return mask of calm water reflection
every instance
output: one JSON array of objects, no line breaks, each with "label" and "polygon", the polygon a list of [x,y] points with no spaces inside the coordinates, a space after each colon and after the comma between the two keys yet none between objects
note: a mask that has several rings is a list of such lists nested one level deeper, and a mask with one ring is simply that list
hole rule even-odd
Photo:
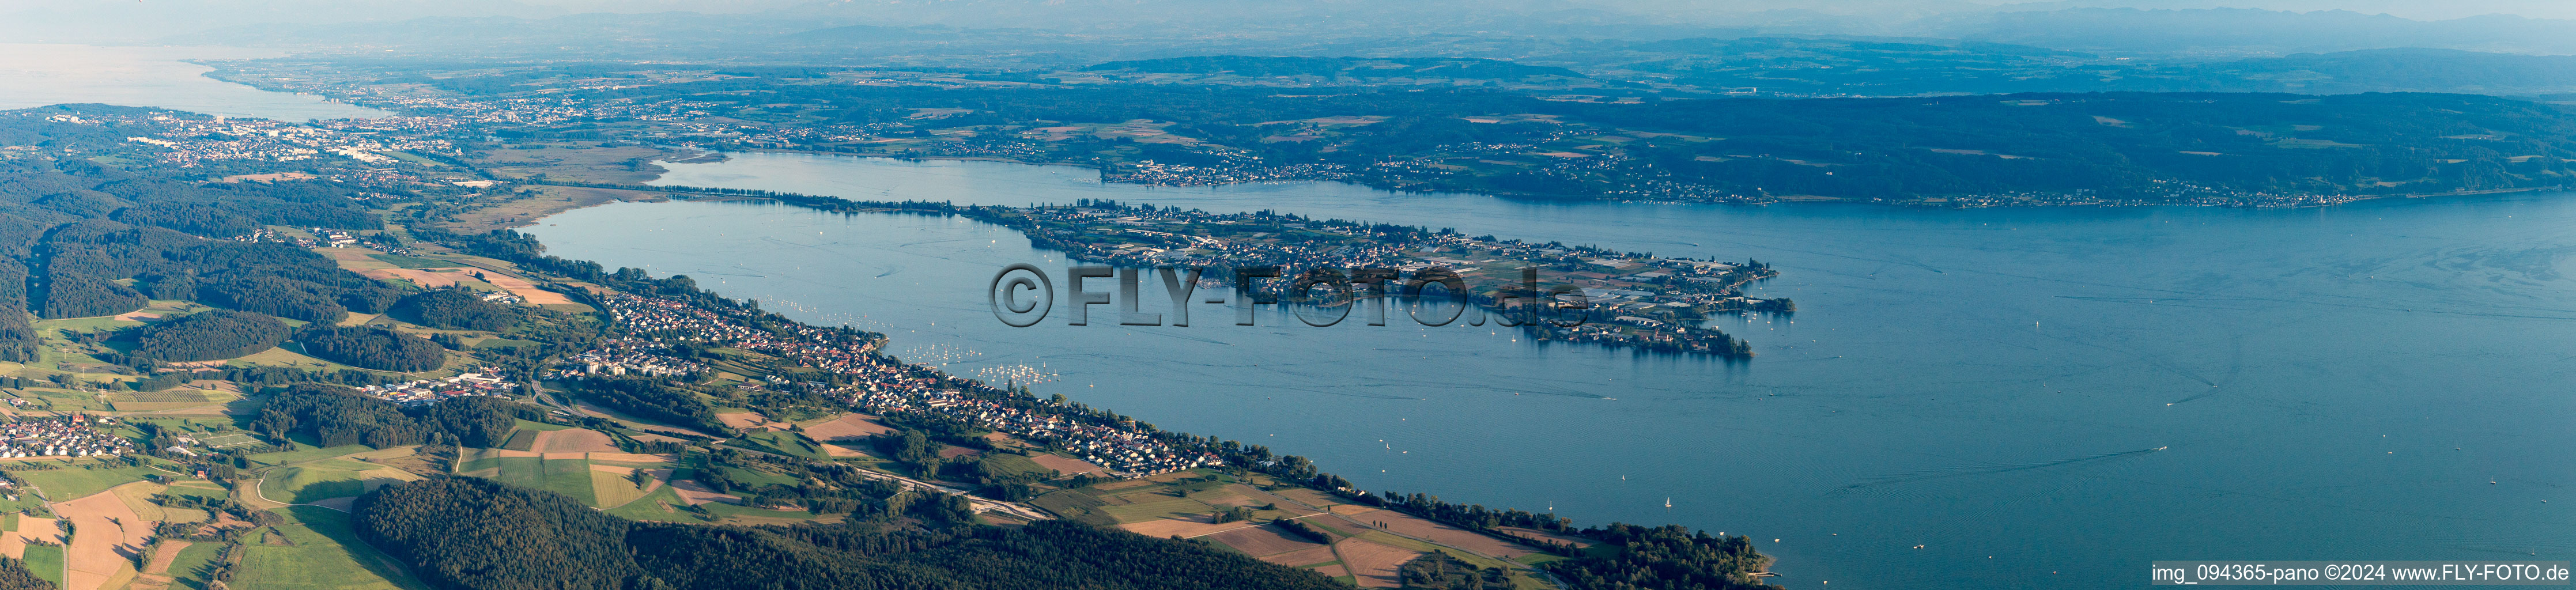
[{"label": "calm water reflection", "polygon": [[1762,355],[1746,365],[1518,341],[1489,329],[1389,327],[1002,327],[984,308],[984,283],[1007,262],[1063,263],[1009,230],[956,219],[872,214],[845,216],[739,203],[619,204],[564,213],[530,229],[560,255],[683,275],[807,320],[890,331],[893,350],[967,374],[1001,365],[1040,365],[1063,380],[1038,386],[1177,429],[1244,440],[1311,457],[1371,489],[1432,492],[1457,501],[1557,511],[1582,521],[1670,522],[1755,536],[1793,588],[2090,588],[2141,584],[2149,559],[2562,559],[2576,553],[2570,408],[2576,197],[2552,195],[2371,203],[2294,211],[2185,208],[1925,210],[1829,205],[1753,207],[1531,203],[1469,195],[1399,195],[1319,182],[1178,190],[1100,184],[1088,169],[747,153],[722,164],[674,165],[662,183],[1013,205],[1097,197],[1226,211],[1266,208],[1682,255],[1766,260],[1784,274],[1756,289],[1800,301],[1795,323],[1749,318],[1728,324]]}]

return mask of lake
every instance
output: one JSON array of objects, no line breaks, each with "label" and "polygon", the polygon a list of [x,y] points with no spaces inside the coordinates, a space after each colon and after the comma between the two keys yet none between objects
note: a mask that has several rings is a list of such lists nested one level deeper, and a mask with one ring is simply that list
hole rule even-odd
[{"label": "lake", "polygon": [[808,321],[889,332],[888,351],[965,375],[1022,363],[1061,377],[1037,386],[1175,430],[1232,438],[1310,457],[1368,489],[1432,493],[1452,501],[1553,511],[1581,522],[1674,523],[1753,537],[1791,588],[2089,588],[2143,584],[2150,559],[2566,559],[2576,552],[2576,438],[2569,387],[2576,364],[2575,195],[2372,201],[2321,209],[2083,208],[1936,210],[1829,204],[1742,206],[1532,202],[1463,194],[1399,194],[1328,182],[1171,189],[1103,184],[1086,168],[752,153],[714,164],[674,165],[658,183],[1013,205],[1096,198],[1227,211],[1267,209],[1697,257],[1771,262],[1782,274],[1751,291],[1798,300],[1795,318],[1730,318],[1720,326],[1752,342],[1760,357],[1740,363],[1525,341],[1489,327],[1237,325],[1204,319],[1189,327],[1002,325],[986,307],[985,285],[1004,264],[1030,261],[1062,277],[1063,260],[1006,229],[961,219],[885,214],[833,215],[774,205],[714,202],[624,203],[560,213],[529,229],[559,255],[697,277],[702,284]]},{"label": "lake", "polygon": [[0,43],[0,109],[14,109],[67,103],[94,103],[174,109],[213,115],[266,118],[291,121],[392,116],[386,111],[329,101],[318,96],[267,91],[201,76],[214,68],[180,61],[187,59],[250,59],[282,56],[280,51],[216,47],[107,47],[80,45]]}]

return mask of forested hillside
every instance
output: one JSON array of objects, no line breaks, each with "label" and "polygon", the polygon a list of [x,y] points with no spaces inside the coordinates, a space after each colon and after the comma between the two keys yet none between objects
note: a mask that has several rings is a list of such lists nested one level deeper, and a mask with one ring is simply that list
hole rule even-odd
[{"label": "forested hillside", "polygon": [[407,296],[397,301],[390,312],[400,319],[426,326],[441,328],[490,331],[503,329],[515,323],[516,311],[508,307],[483,300],[477,292],[459,288],[447,288],[428,291]]},{"label": "forested hillside", "polygon": [[708,590],[816,590],[858,588],[1030,589],[1287,590],[1348,587],[1311,571],[1276,566],[1200,542],[1160,539],[1059,521],[1040,521],[1018,529],[966,524],[936,529],[896,528],[877,521],[853,520],[845,524],[784,527],[717,527],[624,521],[552,492],[514,488],[476,478],[439,478],[384,487],[359,499],[353,518],[361,538],[399,559],[432,584],[447,590],[619,590],[637,588]]},{"label": "forested hillside", "polygon": [[253,431],[281,438],[296,435],[310,436],[325,447],[358,444],[381,448],[429,443],[484,447],[495,446],[509,435],[516,417],[526,413],[515,404],[487,398],[465,398],[408,412],[394,403],[366,397],[347,387],[314,383],[296,384],[273,396],[250,426]]},{"label": "forested hillside", "polygon": [[407,372],[428,370],[441,366],[446,359],[445,348],[430,340],[386,329],[360,326],[342,327],[315,325],[297,334],[296,341],[304,346],[306,353],[318,358],[369,369]]},{"label": "forested hillside", "polygon": [[135,356],[156,360],[181,362],[227,359],[256,353],[278,345],[289,336],[289,328],[283,323],[264,314],[217,309],[189,315],[145,328],[139,338],[139,346],[133,351]]}]

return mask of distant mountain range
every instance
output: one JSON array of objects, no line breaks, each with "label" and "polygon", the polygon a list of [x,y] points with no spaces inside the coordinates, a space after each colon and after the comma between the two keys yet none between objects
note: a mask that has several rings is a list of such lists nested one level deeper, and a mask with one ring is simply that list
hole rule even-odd
[{"label": "distant mountain range", "polygon": [[[2297,12],[2243,9],[2056,8],[2049,10],[1928,5],[1866,16],[1791,9],[1722,13],[1693,5],[1636,0],[1599,4],[1554,0],[1371,2],[1352,0],[853,0],[826,2],[771,0],[743,6],[770,9],[728,14],[682,12],[565,14],[562,2],[534,5],[504,0],[465,0],[441,4],[356,0],[343,12],[309,10],[305,0],[225,12],[230,0],[171,0],[144,14],[115,3],[43,4],[1,15],[0,31],[34,36],[44,21],[136,18],[135,31],[184,23],[198,30],[157,38],[158,43],[263,46],[339,55],[563,61],[692,61],[712,64],[931,67],[1037,72],[1133,70],[1155,60],[1208,71],[1138,71],[1159,76],[1127,77],[1111,72],[1085,81],[1240,84],[1252,77],[1300,76],[1313,85],[1370,85],[1424,79],[1398,71],[1404,60],[1449,60],[1437,83],[1523,78],[1514,68],[1554,68],[1543,76],[1599,81],[1582,87],[1761,96],[1898,96],[2032,92],[2149,91],[2340,93],[2411,91],[2527,96],[2576,93],[2575,21],[2495,15],[2430,21],[2344,11]],[[1378,60],[1374,65],[1316,62],[1327,57]],[[333,13],[376,20],[329,22]]]},{"label": "distant mountain range", "polygon": [[2345,11],[2292,12],[2244,9],[2144,10],[2129,8],[2081,8],[2068,10],[1940,15],[1893,29],[1915,35],[2040,46],[2077,51],[2162,56],[2213,57],[2411,47],[2455,49],[2503,53],[2576,54],[2576,21],[2493,15],[2434,21],[2422,21]]}]

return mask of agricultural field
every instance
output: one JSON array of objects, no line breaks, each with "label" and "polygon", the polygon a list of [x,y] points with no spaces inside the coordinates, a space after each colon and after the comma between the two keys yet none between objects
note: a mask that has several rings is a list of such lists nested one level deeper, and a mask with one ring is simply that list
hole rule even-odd
[{"label": "agricultural field", "polygon": [[54,583],[58,586],[65,582],[66,575],[66,549],[61,545],[41,546],[29,545],[24,548],[24,566],[39,577]]},{"label": "agricultural field", "polygon": [[813,461],[829,461],[832,457],[825,447],[797,433],[781,431],[751,433],[734,439],[725,444],[749,449],[790,456]]},{"label": "agricultural field", "polygon": [[346,445],[330,447],[316,447],[301,441],[294,441],[291,450],[277,452],[256,454],[247,456],[250,461],[266,465],[282,465],[331,458],[377,450],[363,445]]},{"label": "agricultural field", "polygon": [[385,485],[420,479],[419,475],[400,469],[344,458],[334,458],[279,467],[266,472],[258,485],[261,498],[275,502],[299,504],[317,504],[345,509],[346,500]]},{"label": "agricultural field", "polygon": [[[233,587],[266,590],[429,590],[426,586],[402,570],[397,563],[356,538],[346,514],[320,507],[296,506],[275,510],[288,518],[286,523],[244,533],[244,557],[234,576]],[[273,536],[264,533],[271,528],[280,534]]]},{"label": "agricultural field", "polygon": [[534,439],[531,450],[544,453],[617,453],[621,452],[609,435],[594,430],[578,428],[561,427],[540,432]]},{"label": "agricultural field", "polygon": [[222,548],[222,543],[166,540],[154,554],[131,589],[140,590],[157,581],[162,588],[205,588],[209,586],[207,579],[215,554]]},{"label": "agricultural field", "polygon": [[1236,528],[1202,537],[1257,558],[1262,558],[1328,547],[1298,536],[1274,525],[1263,524],[1254,526]]},{"label": "agricultural field", "polygon": [[120,392],[108,394],[107,400],[114,410],[124,412],[161,411],[194,408],[224,404],[238,400],[242,397],[232,392],[219,390],[182,387],[159,391],[141,392]]},{"label": "agricultural field", "polygon": [[1347,539],[1335,544],[1334,549],[1341,558],[1342,564],[1360,587],[1396,588],[1402,585],[1397,575],[1398,568],[1404,563],[1420,557],[1424,552],[1358,539]]},{"label": "agricultural field", "polygon": [[[114,580],[131,578],[136,572],[133,563],[119,551],[124,548],[144,546],[151,537],[151,524],[114,491],[102,491],[79,498],[54,503],[55,511],[74,525],[75,534],[63,549],[66,568],[64,588],[68,590],[90,590],[113,587]],[[137,483],[128,486],[160,487],[155,484]]]},{"label": "agricultural field", "polygon": [[46,470],[12,470],[11,474],[42,490],[44,496],[57,502],[90,496],[130,482],[143,481],[147,474],[168,474],[166,472],[148,467],[107,466],[96,461],[55,463],[62,468]]},{"label": "agricultural field", "polygon": [[804,421],[798,423],[807,436],[817,441],[828,442],[860,441],[876,435],[894,432],[894,430],[877,422],[874,417],[861,414],[850,413],[823,419]]},{"label": "agricultural field", "polygon": [[724,502],[712,502],[699,505],[700,508],[717,517],[716,524],[741,525],[789,525],[806,522],[836,523],[843,519],[842,515],[818,515],[802,510],[773,510],[748,507]]},{"label": "agricultural field", "polygon": [[456,468],[458,474],[485,478],[519,487],[557,492],[596,507],[602,507],[595,491],[592,465],[587,458],[549,458],[532,453],[509,453],[516,456],[504,456],[486,451],[481,456],[461,461]]},{"label": "agricultural field", "polygon": [[655,489],[634,500],[605,512],[609,514],[633,520],[691,523],[708,523],[708,518],[701,517],[698,513],[683,509],[690,504],[679,496],[673,485],[658,485]]}]

